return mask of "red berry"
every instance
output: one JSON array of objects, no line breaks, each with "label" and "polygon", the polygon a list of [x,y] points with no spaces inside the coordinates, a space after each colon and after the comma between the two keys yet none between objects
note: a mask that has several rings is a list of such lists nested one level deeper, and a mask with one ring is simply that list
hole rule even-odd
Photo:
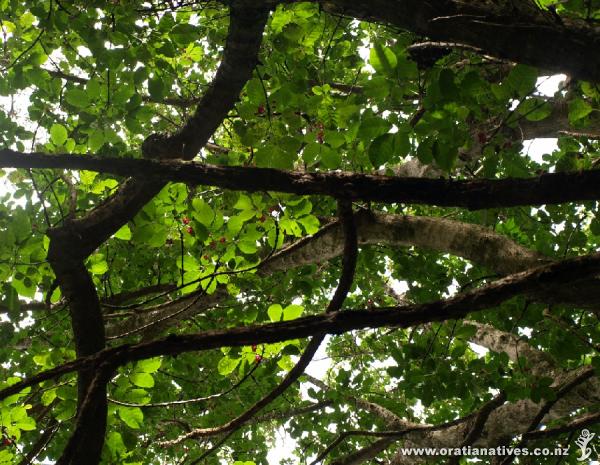
[{"label": "red berry", "polygon": [[182,221],[184,225],[188,225],[190,223],[190,219],[186,216],[184,217],[183,217]]},{"label": "red berry", "polygon": [[261,362],[263,357],[259,354],[256,354],[255,357],[255,363],[257,364]]},{"label": "red berry", "polygon": [[266,217],[263,213],[259,219],[260,222],[263,223],[266,221]]},{"label": "red berry", "polygon": [[258,114],[264,114],[265,110],[264,104],[263,106],[262,104],[258,106],[257,111]]},{"label": "red berry", "polygon": [[252,351],[255,352],[256,352],[257,348],[257,346],[258,345],[254,344],[250,347],[252,347]]},{"label": "red berry", "polygon": [[323,144],[324,140],[324,134],[322,130],[320,130],[317,134],[316,138],[318,143]]},{"label": "red berry", "polygon": [[225,237],[221,237],[219,240],[220,243],[224,243],[226,242],[226,238]]},{"label": "red berry", "polygon": [[205,260],[209,260],[210,257],[208,255],[204,255],[203,257]]},{"label": "red berry", "polygon": [[190,226],[189,225],[186,229],[186,231],[190,234],[194,234],[194,229]]},{"label": "red berry", "polygon": [[215,242],[214,240],[210,242],[209,246],[211,249],[215,249],[217,244],[216,241]]}]

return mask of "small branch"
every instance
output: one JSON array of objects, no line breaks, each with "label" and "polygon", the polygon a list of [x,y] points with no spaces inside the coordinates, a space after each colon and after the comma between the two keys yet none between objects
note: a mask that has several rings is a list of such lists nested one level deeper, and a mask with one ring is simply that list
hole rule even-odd
[{"label": "small branch", "polygon": [[158,284],[131,291],[125,291],[102,300],[101,303],[103,307],[120,308],[119,305],[125,302],[152,294],[169,292],[174,290],[177,286],[174,284]]},{"label": "small branch", "polygon": [[552,314],[549,309],[546,308],[543,312],[543,316],[551,320],[556,323],[566,331],[574,336],[584,344],[595,351],[600,353],[600,344],[594,343],[592,342],[575,328],[561,317]]},{"label": "small branch", "polygon": [[76,187],[68,175],[61,175],[61,178],[67,186],[69,193],[68,213],[67,218],[71,219],[75,218],[76,214],[77,204],[77,189]]},{"label": "small branch", "polygon": [[[594,369],[591,367],[586,367],[571,380],[566,383],[557,391],[554,399],[545,402],[533,419],[524,434],[515,446],[517,448],[521,447],[527,442],[527,434],[535,430],[543,419],[557,402],[561,399],[573,389],[585,381],[594,376]],[[515,457],[509,454],[501,463],[501,465],[509,465],[513,462]]]},{"label": "small branch", "polygon": [[155,403],[142,404],[125,402],[110,398],[107,399],[114,404],[129,407],[145,408],[168,407],[190,404],[191,403],[197,403],[222,397],[236,389],[254,373],[259,364],[255,364],[250,371],[231,387],[223,392],[202,397],[195,398],[176,401],[171,401]]},{"label": "small branch", "polygon": [[600,412],[596,412],[585,415],[583,415],[570,422],[563,425],[552,428],[548,428],[543,430],[536,430],[525,433],[523,436],[524,441],[543,439],[556,436],[568,432],[581,429],[588,426],[591,426],[600,422]]},{"label": "small branch", "polygon": [[[462,451],[462,447],[467,447],[475,443],[476,440],[480,438],[490,414],[499,407],[506,401],[506,395],[504,392],[500,392],[497,396],[492,399],[482,406],[477,414],[470,430],[459,447]],[[453,456],[448,460],[448,465],[458,465],[460,461],[460,456]]]},{"label": "small branch", "polygon": [[235,431],[247,422],[257,413],[278,397],[292,384],[300,377],[312,359],[324,337],[325,336],[317,336],[310,341],[298,362],[288,373],[279,385],[268,394],[239,416],[220,426],[207,428],[198,428],[191,431],[172,440],[159,442],[158,445],[164,447],[168,447],[176,445],[186,440],[214,436]]},{"label": "small branch", "polygon": [[30,465],[49,443],[59,428],[59,424],[56,420],[52,419],[48,425],[38,439],[33,445],[31,449],[19,463],[18,465]]}]

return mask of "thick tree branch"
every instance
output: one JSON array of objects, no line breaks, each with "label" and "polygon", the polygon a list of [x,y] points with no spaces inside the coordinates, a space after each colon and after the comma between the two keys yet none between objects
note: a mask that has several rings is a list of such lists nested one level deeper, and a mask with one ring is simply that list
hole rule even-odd
[{"label": "thick tree branch", "polygon": [[75,371],[87,366],[94,366],[109,360],[117,366],[153,357],[213,349],[227,346],[236,347],[261,343],[270,343],[309,337],[320,333],[341,334],[352,330],[392,326],[409,327],[428,322],[462,318],[469,313],[496,306],[516,295],[550,288],[559,284],[567,284],[591,273],[597,273],[600,266],[600,254],[592,254],[555,263],[505,277],[479,289],[457,295],[449,299],[423,304],[382,307],[375,310],[345,310],[283,322],[249,326],[184,335],[172,335],[159,340],[105,349],[101,352],[40,373],[0,391],[0,400],[18,392],[26,387]]},{"label": "thick tree branch", "polygon": [[[185,161],[109,158],[87,156],[83,157],[67,155],[24,154],[5,149],[0,151],[0,167],[57,168],[90,170],[124,176],[134,175],[147,178],[149,183],[163,183],[151,179],[158,179],[215,186],[236,191],[274,191],[305,195],[325,195],[356,200],[463,207],[473,210],[500,207],[549,204],[600,199],[600,170],[562,173],[549,173],[528,179],[517,178],[478,180],[459,180],[408,178],[340,172],[319,173],[291,172],[268,168],[217,166]],[[91,232],[82,247],[88,253],[91,245],[97,245],[98,234]],[[120,227],[126,219],[115,213],[110,215],[111,221]],[[99,228],[106,233],[114,233],[116,229]],[[80,231],[76,225],[73,230]]]},{"label": "thick tree branch", "polygon": [[[385,244],[391,246],[407,247],[411,246],[448,253],[459,256],[500,274],[509,274],[546,263],[549,259],[515,242],[507,237],[481,226],[448,219],[417,216],[383,214],[364,210],[355,214],[359,245],[376,244]],[[341,227],[339,222],[333,222],[322,228],[313,236],[301,239],[278,252],[260,266],[259,273],[264,274],[310,264],[323,262],[338,256],[342,253]]]},{"label": "thick tree branch", "polygon": [[[354,214],[359,245],[378,244],[400,247],[414,246],[456,255],[503,275],[523,270],[546,263],[550,260],[498,233],[480,226],[442,218],[418,217],[402,215],[389,215],[362,210]],[[343,228],[338,220],[323,227],[315,235],[301,239],[274,254],[257,268],[260,275],[266,276],[276,271],[283,271],[310,264],[321,263],[343,254]],[[218,287],[216,292],[199,300],[184,312],[179,311],[195,299],[193,294],[150,308],[137,311],[135,315],[123,321],[109,324],[106,330],[109,337],[125,333],[154,321],[160,321],[167,316],[177,314],[176,318],[166,320],[164,324],[153,326],[152,334],[156,334],[167,325],[200,312],[224,300],[227,294]],[[591,304],[597,302],[592,293],[572,292],[579,305],[582,298],[589,296]],[[564,302],[567,296],[560,294],[560,300]],[[570,288],[561,288],[567,294]]]},{"label": "thick tree branch", "polygon": [[[77,355],[81,357],[91,356],[105,347],[104,325],[98,297],[91,278],[82,261],[123,224],[133,217],[141,207],[155,195],[166,184],[162,180],[128,179],[115,195],[80,219],[69,219],[63,226],[48,230],[47,234],[51,238],[48,257],[62,291],[69,304]],[[224,56],[212,86],[201,99],[199,107],[194,115],[177,135],[167,139],[161,136],[147,138],[142,148],[144,156],[161,157],[160,146],[156,146],[156,139],[172,145],[175,138],[182,148],[177,155],[191,160],[206,142],[232,107],[255,65],[265,23],[268,16],[268,10],[263,8],[241,8],[236,3],[230,7],[230,25]],[[107,385],[112,367],[96,372],[100,365],[81,367],[78,376],[78,412],[75,430],[57,464],[62,465],[99,462],[105,434],[107,413]]]},{"label": "thick tree branch", "polygon": [[534,2],[488,2],[480,0],[464,2],[458,0],[438,1],[404,0],[400,1],[384,0],[319,0],[321,7],[329,13],[347,16],[367,21],[388,24],[440,41],[455,42],[473,46],[490,55],[520,63],[529,64],[540,68],[568,74],[585,80],[600,81],[600,57],[590,57],[589,50],[600,46],[600,34],[585,22],[562,18],[562,23],[558,23],[552,15],[536,6]]},{"label": "thick tree branch", "polygon": [[[71,250],[68,243],[51,236],[48,258],[54,272],[62,293],[68,303],[77,357],[89,356],[104,349],[105,343],[104,323],[97,293],[92,279],[81,258],[70,254]],[[72,454],[68,458],[74,465],[80,463],[84,456],[92,463],[97,463],[100,459],[106,428],[107,409],[106,392],[106,384],[98,387],[94,394],[93,416],[85,416],[86,434],[82,434],[80,447],[73,447]],[[82,414],[83,402],[95,376],[95,367],[87,366],[79,370],[77,383],[78,395],[78,415]],[[65,461],[65,465],[72,463]]]},{"label": "thick tree branch", "polygon": [[555,363],[548,354],[536,349],[520,337],[515,334],[502,331],[490,325],[484,324],[470,320],[464,320],[464,324],[476,327],[476,333],[469,337],[469,341],[482,346],[494,352],[507,354],[510,360],[517,363],[519,357],[524,357],[529,361],[530,367],[529,369],[532,374],[538,376],[549,376],[557,370],[560,371]]}]

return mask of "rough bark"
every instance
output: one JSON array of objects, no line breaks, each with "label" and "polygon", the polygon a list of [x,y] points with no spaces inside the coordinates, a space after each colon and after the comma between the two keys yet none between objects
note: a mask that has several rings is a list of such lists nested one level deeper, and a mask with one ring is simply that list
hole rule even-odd
[{"label": "rough bark", "polygon": [[[382,214],[363,210],[356,215],[359,245],[384,244],[391,246],[404,247],[413,246],[443,252],[462,257],[488,269],[493,270],[501,274],[508,274],[537,266],[549,261],[549,259],[487,228],[458,221],[441,218]],[[342,254],[341,227],[337,221],[324,227],[313,236],[299,240],[276,254],[259,268],[260,274],[267,274],[279,270],[284,270],[314,263],[321,263]]]}]

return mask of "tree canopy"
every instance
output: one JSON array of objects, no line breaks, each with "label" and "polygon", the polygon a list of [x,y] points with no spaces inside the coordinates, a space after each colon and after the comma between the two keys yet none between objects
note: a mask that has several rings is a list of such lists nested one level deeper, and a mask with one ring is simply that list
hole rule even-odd
[{"label": "tree canopy", "polygon": [[[595,169],[600,159],[600,0],[312,0],[176,0],[162,1],[0,0],[0,138],[1,198],[0,225],[0,464],[266,464],[269,451],[279,448],[288,463],[351,465],[363,464],[466,463],[469,457],[413,457],[403,447],[572,447],[561,463],[581,463],[574,440],[583,428],[598,434],[600,318],[600,170]],[[557,146],[538,158],[527,153],[529,139],[556,138]],[[533,459],[480,457],[484,463],[557,463],[556,455]],[[555,94],[541,93],[540,84],[561,74]],[[305,371],[313,360],[326,358],[319,377]],[[295,447],[282,451],[277,438],[284,431]]]}]

